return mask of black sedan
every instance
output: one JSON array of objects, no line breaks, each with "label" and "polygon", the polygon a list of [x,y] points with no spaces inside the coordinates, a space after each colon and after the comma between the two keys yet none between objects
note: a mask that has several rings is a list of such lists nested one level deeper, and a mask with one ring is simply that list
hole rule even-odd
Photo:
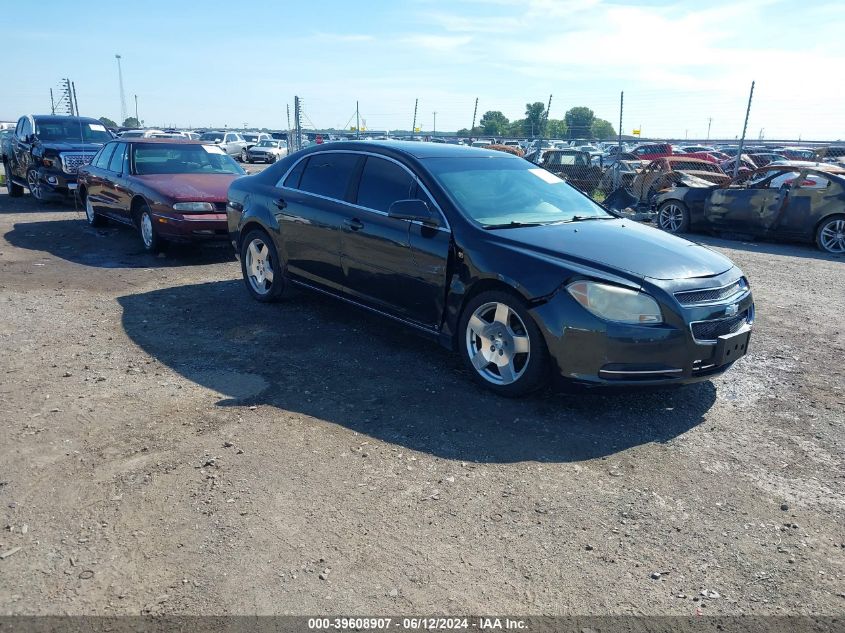
[{"label": "black sedan", "polygon": [[715,231],[744,234],[765,238],[812,242],[821,250],[835,254],[845,254],[845,167],[797,161],[770,165],[740,176],[730,184],[707,187],[677,187],[659,194],[655,199],[658,225],[669,233],[682,233],[688,231]]},{"label": "black sedan", "polygon": [[237,179],[229,188],[227,213],[231,239],[240,258],[245,285],[254,299],[264,302],[280,299],[293,286],[327,294],[405,324],[459,352],[476,381],[503,395],[518,396],[540,387],[553,373],[589,385],[663,385],[700,381],[722,372],[747,351],[755,310],[748,282],[732,261],[702,246],[613,215],[556,176],[521,159],[500,152],[442,144],[391,142],[349,142],[318,145],[283,159],[258,175]]}]

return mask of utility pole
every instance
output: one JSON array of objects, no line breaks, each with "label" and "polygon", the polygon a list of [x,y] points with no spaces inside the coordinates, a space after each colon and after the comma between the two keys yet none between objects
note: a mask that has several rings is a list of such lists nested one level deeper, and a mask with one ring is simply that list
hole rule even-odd
[{"label": "utility pole", "polygon": [[436,136],[436,117],[437,113],[435,110],[433,113],[433,129],[432,136]]},{"label": "utility pole", "polygon": [[708,120],[707,136],[706,140],[709,141],[710,134],[712,121],[712,117],[709,117]]},{"label": "utility pole", "polygon": [[[624,97],[624,90],[620,94],[620,112],[619,121],[618,144],[616,162],[620,161],[622,150],[622,131],[623,119]],[[614,169],[614,189],[618,188],[620,185],[619,179],[621,176],[619,169]]]},{"label": "utility pole", "polygon": [[411,132],[412,139],[416,131],[416,123],[418,107],[418,99],[419,98],[415,99],[415,106],[414,111],[413,122]]},{"label": "utility pole", "polygon": [[297,150],[301,149],[301,108],[299,96],[295,96],[294,101],[294,149]]},{"label": "utility pole", "polygon": [[359,107],[359,103],[356,99],[356,139],[360,139],[360,122]]},{"label": "utility pole", "polygon": [[541,138],[545,134],[547,127],[546,125],[548,121],[549,117],[550,108],[552,100],[552,96],[551,93],[548,102],[547,108],[543,116],[541,127]]},{"label": "utility pole", "polygon": [[134,95],[135,107],[135,119],[140,123],[139,115],[138,110],[138,95],[136,94]]},{"label": "utility pole", "polygon": [[747,129],[748,122],[755,84],[755,81],[752,81],[748,102],[744,125],[738,148],[733,171],[733,177],[737,178],[741,162],[741,158]]},{"label": "utility pole", "polygon": [[54,89],[50,88],[51,112],[52,115],[55,115],[55,103],[53,94],[53,90]]},{"label": "utility pole", "polygon": [[475,126],[476,116],[477,116],[478,100],[478,96],[475,101],[475,106],[473,115],[471,129],[470,127],[469,134],[469,139],[471,142],[472,138],[473,130]]},{"label": "utility pole", "polygon": [[76,114],[77,118],[79,115],[78,100],[76,94],[75,86],[75,82],[71,82],[71,86],[72,92],[73,103],[75,107]]},{"label": "utility pole", "polygon": [[121,58],[121,54],[114,54],[117,61],[119,78],[119,87],[121,107],[121,117],[124,122],[127,118],[127,110],[124,87],[122,73]]}]

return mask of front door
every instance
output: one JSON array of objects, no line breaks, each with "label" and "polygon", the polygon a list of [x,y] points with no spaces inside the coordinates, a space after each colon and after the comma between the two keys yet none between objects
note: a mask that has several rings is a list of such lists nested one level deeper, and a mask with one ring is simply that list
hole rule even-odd
[{"label": "front door", "polygon": [[362,170],[355,197],[356,207],[350,207],[342,229],[341,259],[347,293],[356,300],[383,311],[431,328],[438,326],[442,312],[450,232],[446,228],[424,226],[417,222],[389,217],[388,211],[393,201],[420,198],[433,205],[427,196],[419,196],[416,179],[405,167],[384,158],[368,156]]}]

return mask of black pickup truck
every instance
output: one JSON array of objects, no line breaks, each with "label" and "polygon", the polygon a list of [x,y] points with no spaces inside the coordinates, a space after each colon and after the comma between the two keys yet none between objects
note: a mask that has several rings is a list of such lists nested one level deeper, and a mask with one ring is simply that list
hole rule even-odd
[{"label": "black pickup truck", "polygon": [[111,134],[100,121],[92,118],[48,115],[26,115],[19,119],[13,135],[5,139],[0,151],[6,175],[6,184],[10,197],[22,196],[25,187],[38,200],[62,199],[76,190],[76,172],[81,165],[88,163],[102,146],[113,138]]}]

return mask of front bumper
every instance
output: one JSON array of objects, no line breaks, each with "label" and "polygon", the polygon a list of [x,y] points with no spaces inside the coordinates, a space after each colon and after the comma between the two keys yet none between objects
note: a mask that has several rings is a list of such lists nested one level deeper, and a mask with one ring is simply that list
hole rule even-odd
[{"label": "front bumper", "polygon": [[[723,344],[697,341],[693,336],[691,322],[722,318],[725,311],[725,305],[688,308],[673,306],[672,314],[663,306],[666,323],[650,326],[630,325],[608,322],[593,316],[576,303],[563,288],[547,302],[530,310],[543,333],[548,349],[560,375],[567,380],[592,386],[661,386],[699,382],[723,373],[732,365],[736,356],[725,356]],[[734,339],[743,342],[740,355],[745,353],[753,322],[754,311],[752,294],[748,292],[738,303],[739,314],[748,314],[746,322],[733,332]]]},{"label": "front bumper", "polygon": [[226,212],[205,213],[201,214],[166,212],[153,212],[153,219],[157,232],[161,237],[170,241],[183,242],[227,240],[229,236]]},{"label": "front bumper", "polygon": [[77,189],[77,178],[76,174],[69,174],[60,170],[42,168],[37,171],[41,194],[46,199],[63,199],[75,193]]}]

